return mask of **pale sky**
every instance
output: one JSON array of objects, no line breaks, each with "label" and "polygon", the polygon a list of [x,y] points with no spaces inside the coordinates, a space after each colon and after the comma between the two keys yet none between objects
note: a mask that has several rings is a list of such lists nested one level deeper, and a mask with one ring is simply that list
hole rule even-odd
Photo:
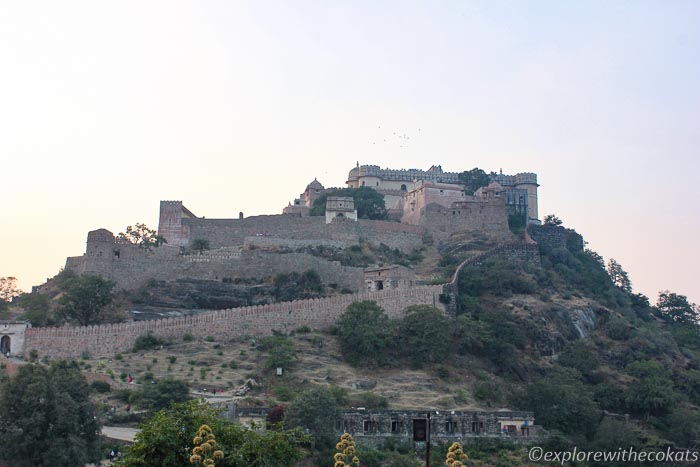
[{"label": "pale sky", "polygon": [[342,186],[355,162],[394,168],[423,168],[440,163],[444,170],[461,171],[477,167],[509,173],[530,171],[538,173],[540,216],[554,212],[606,258],[615,257],[629,273],[634,287],[655,301],[659,290],[670,289],[700,303],[700,207],[700,1],[424,1],[292,1],[169,1],[0,2],[0,276],[16,275],[25,291],[57,273],[67,257],[83,254],[87,231],[103,227],[116,233],[140,221],[156,228],[160,199],[181,199],[195,214],[212,218],[277,213],[316,176],[325,186]]}]

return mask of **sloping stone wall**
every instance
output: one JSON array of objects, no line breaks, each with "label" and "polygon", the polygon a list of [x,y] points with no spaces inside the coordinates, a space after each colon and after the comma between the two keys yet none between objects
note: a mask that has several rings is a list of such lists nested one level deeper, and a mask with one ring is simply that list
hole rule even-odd
[{"label": "sloping stone wall", "polygon": [[259,336],[271,334],[273,330],[289,332],[303,326],[319,329],[326,329],[332,326],[349,305],[355,301],[374,300],[392,317],[400,317],[408,306],[424,304],[442,307],[439,302],[442,286],[417,286],[410,290],[396,290],[353,294],[223,310],[184,317],[150,321],[78,327],[40,328],[30,328],[25,331],[25,353],[34,349],[42,356],[46,355],[52,358],[79,358],[84,351],[95,357],[110,357],[119,352],[130,351],[138,337],[150,333],[163,339],[180,340],[186,332],[198,338],[213,336],[218,340],[247,336]]}]

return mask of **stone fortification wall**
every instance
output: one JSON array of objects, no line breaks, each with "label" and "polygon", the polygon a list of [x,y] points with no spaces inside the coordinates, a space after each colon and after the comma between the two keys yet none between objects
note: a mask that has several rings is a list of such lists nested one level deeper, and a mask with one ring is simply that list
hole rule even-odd
[{"label": "stone fortification wall", "polygon": [[183,278],[210,280],[219,280],[241,278],[267,278],[281,273],[302,272],[312,269],[317,271],[326,285],[335,283],[341,288],[360,290],[363,286],[362,269],[342,266],[336,262],[330,262],[322,258],[304,253],[277,254],[272,252],[253,250],[239,250],[235,248],[225,248],[207,251],[203,254],[179,255],[179,248],[165,246],[153,249],[153,252],[127,258],[101,257],[76,257],[68,258],[65,268],[80,274],[97,274],[115,281],[118,288],[129,290],[141,287],[152,279],[171,281]]},{"label": "stone fortification wall", "polygon": [[243,250],[242,255],[242,261],[232,277],[248,278],[253,277],[267,277],[282,273],[302,272],[312,269],[318,272],[324,284],[336,284],[340,288],[347,288],[354,291],[361,290],[363,286],[363,268],[343,266],[338,262],[333,262],[305,253],[289,253],[281,254],[255,250]]},{"label": "stone fortification wall", "polygon": [[575,253],[579,253],[584,251],[584,244],[583,237],[572,229],[568,229],[562,226],[544,225],[534,225],[530,224],[527,228],[527,232],[531,238],[541,246],[545,248],[566,248]]},{"label": "stone fortification wall", "polygon": [[456,284],[459,274],[464,267],[471,265],[480,266],[489,260],[498,259],[519,263],[518,262],[533,264],[539,267],[541,264],[541,260],[538,246],[531,243],[509,243],[507,244],[501,244],[485,252],[467,259],[460,264],[453,275],[450,285]]},{"label": "stone fortification wall", "polygon": [[410,290],[397,290],[346,295],[223,310],[185,317],[141,322],[124,323],[82,327],[30,328],[25,331],[25,353],[35,348],[40,356],[46,355],[52,358],[78,358],[85,351],[94,357],[110,357],[119,352],[130,351],[138,337],[150,333],[161,338],[179,341],[186,332],[197,338],[212,336],[220,340],[240,337],[269,335],[274,330],[289,332],[303,326],[319,329],[326,329],[333,325],[346,308],[355,301],[372,300],[382,306],[390,317],[400,317],[408,306],[421,304],[441,306],[438,299],[443,286],[417,286]]},{"label": "stone fortification wall", "polygon": [[458,278],[463,268],[471,265],[478,266],[482,266],[486,261],[497,259],[520,263],[532,264],[538,267],[541,267],[541,259],[538,245],[531,243],[503,243],[481,254],[468,258],[457,267],[450,283],[444,285],[443,300],[447,297],[447,308],[449,313],[456,314],[456,301],[458,290]]},{"label": "stone fortification wall", "polygon": [[422,219],[423,224],[430,230],[437,239],[447,239],[452,232],[480,232],[497,241],[506,242],[512,241],[514,237],[508,226],[505,203],[503,199],[486,202],[464,202],[456,203],[450,208],[435,204],[426,205]]},{"label": "stone fortification wall", "polygon": [[248,250],[253,249],[269,249],[282,248],[297,249],[307,247],[317,247],[321,246],[342,249],[347,246],[346,242],[338,240],[313,240],[291,239],[275,237],[245,237],[243,247]]},{"label": "stone fortification wall", "polygon": [[[190,239],[207,238],[213,248],[244,245],[247,238],[263,239],[269,237],[305,242],[309,245],[322,241],[343,242],[345,247],[360,243],[361,239],[377,244],[382,243],[405,252],[409,252],[421,246],[423,233],[425,229],[419,226],[409,226],[387,221],[371,221],[367,220],[326,223],[322,216],[300,217],[289,215],[272,215],[270,216],[256,216],[243,219],[182,219],[183,224],[189,226]],[[254,240],[262,242],[266,240]]]}]

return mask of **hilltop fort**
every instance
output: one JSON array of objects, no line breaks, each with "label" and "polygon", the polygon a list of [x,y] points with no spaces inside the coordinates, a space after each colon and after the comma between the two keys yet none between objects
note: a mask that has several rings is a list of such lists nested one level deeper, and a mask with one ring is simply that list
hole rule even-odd
[{"label": "hilltop fort", "polygon": [[[315,269],[325,283],[356,292],[375,289],[377,285],[362,268],[346,266],[309,253],[314,248],[342,249],[365,242],[376,247],[383,246],[407,254],[421,247],[425,240],[444,242],[456,233],[480,234],[494,244],[517,241],[508,225],[508,214],[525,214],[530,223],[539,225],[537,199],[537,176],[533,172],[510,175],[491,173],[491,183],[468,196],[465,192],[457,172],[444,172],[439,164],[425,171],[414,169],[403,170],[381,169],[375,165],[358,165],[349,172],[346,186],[350,188],[371,187],[384,196],[389,220],[358,219],[352,198],[328,196],[325,216],[311,216],[309,212],[318,198],[333,191],[314,179],[299,197],[283,209],[282,214],[245,217],[242,212],[236,219],[214,219],[197,216],[180,201],[160,201],[158,233],[167,240],[167,245],[147,251],[117,239],[111,231],[100,229],[89,232],[85,255],[67,258],[66,269],[78,273],[98,274],[114,280],[120,288],[135,289],[152,279],[173,280],[184,278],[224,281],[266,277],[276,274]],[[210,248],[201,254],[188,254],[194,240],[205,241]],[[411,283],[410,273],[402,271],[405,281],[399,283]]]},{"label": "hilltop fort", "polygon": [[[458,272],[466,265],[478,266],[491,258],[540,266],[540,245],[584,251],[581,236],[562,227],[542,226],[537,218],[537,175],[491,173],[489,183],[468,196],[459,182],[459,176],[434,166],[427,170],[392,170],[359,165],[350,171],[347,182],[349,188],[369,187],[383,194],[391,220],[358,219],[353,197],[335,196],[316,179],[308,184],[303,194],[284,209],[282,214],[245,217],[242,213],[235,219],[211,219],[197,216],[180,201],[161,201],[158,233],[168,242],[156,248],[141,248],[102,228],[88,233],[85,255],[67,258],[65,269],[77,274],[96,274],[114,281],[120,290],[139,290],[148,294],[162,285],[167,300],[191,286],[185,294],[207,297],[223,288],[243,293],[231,300],[191,306],[219,311],[149,321],[70,328],[18,328],[8,348],[14,355],[31,348],[43,355],[74,357],[84,350],[95,355],[110,355],[131,348],[138,337],[148,333],[170,339],[187,332],[197,337],[213,336],[226,337],[265,335],[275,329],[287,332],[303,325],[322,330],[331,326],[351,302],[374,300],[392,317],[401,317],[411,305],[430,305],[454,313]],[[281,276],[295,274],[311,270],[321,283],[322,294],[283,298],[259,291]],[[456,248],[468,248],[451,267],[440,268],[440,258],[452,257]],[[527,229],[511,230],[508,219],[515,214],[528,221]],[[326,194],[325,215],[310,215],[315,200]],[[207,244],[206,249],[193,249],[194,244]]]}]

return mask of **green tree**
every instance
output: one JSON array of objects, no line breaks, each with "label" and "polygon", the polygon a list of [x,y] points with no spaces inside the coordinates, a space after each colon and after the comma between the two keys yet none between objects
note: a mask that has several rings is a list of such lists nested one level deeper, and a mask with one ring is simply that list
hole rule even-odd
[{"label": "green tree", "polygon": [[548,429],[557,429],[567,434],[574,434],[592,436],[598,424],[601,414],[599,408],[595,402],[589,389],[583,384],[581,375],[577,370],[557,368],[546,377],[528,385],[523,393],[516,396],[514,401],[516,405],[525,409],[534,411],[537,415],[538,423]]},{"label": "green tree", "polygon": [[689,302],[686,296],[670,292],[667,290],[659,293],[659,295],[656,306],[657,310],[663,315],[677,322],[684,323],[697,323],[700,316],[700,311],[697,305]]},{"label": "green tree", "polygon": [[557,362],[563,366],[573,368],[579,371],[585,376],[590,376],[594,371],[598,369],[600,362],[594,348],[583,341],[576,341],[563,352],[562,352]]},{"label": "green tree", "polygon": [[11,302],[15,297],[19,296],[22,292],[17,286],[17,278],[9,276],[7,277],[0,277],[0,301],[7,302]]},{"label": "green tree", "polygon": [[563,222],[560,218],[553,214],[549,214],[544,217],[543,221],[544,225],[551,226],[559,226],[563,224]]},{"label": "green tree", "polygon": [[353,302],[338,320],[337,327],[341,350],[345,359],[353,366],[386,366],[393,362],[395,351],[395,340],[393,330],[394,326],[382,308],[373,301]]},{"label": "green tree", "polygon": [[595,262],[601,269],[605,269],[605,262],[603,257],[599,254],[593,250],[587,248],[584,250],[584,254]]},{"label": "green tree", "polygon": [[268,355],[265,364],[266,368],[270,369],[279,367],[286,368],[293,364],[296,359],[294,344],[291,338],[281,334],[276,333],[271,336],[263,338],[260,343],[260,350],[267,351]]},{"label": "green tree", "polygon": [[613,284],[624,292],[628,294],[632,294],[632,286],[628,274],[622,267],[614,258],[610,258],[608,262],[607,269],[608,274]]},{"label": "green tree", "polygon": [[55,324],[55,321],[51,313],[50,296],[45,293],[33,292],[35,293],[24,293],[15,299],[16,304],[23,309],[22,319],[29,321],[34,327],[45,326]]},{"label": "green tree", "polygon": [[171,378],[166,378],[158,380],[153,384],[149,381],[144,381],[144,384],[138,389],[132,392],[130,399],[131,402],[144,409],[152,411],[160,410],[168,407],[173,403],[178,403],[186,401],[190,399],[189,388],[188,383]]},{"label": "green tree", "polygon": [[113,299],[112,290],[116,283],[95,275],[82,275],[67,280],[62,286],[63,294],[59,301],[59,314],[68,319],[75,321],[84,326],[90,325],[100,321],[103,310]]},{"label": "green tree", "polygon": [[278,274],[273,280],[274,294],[277,301],[288,301],[318,297],[323,294],[324,288],[319,274],[313,270],[308,270],[301,274],[294,272],[286,274],[282,273]]},{"label": "green tree", "polygon": [[326,203],[328,196],[336,196],[353,197],[355,207],[359,219],[363,219],[380,220],[387,219],[387,213],[384,196],[372,188],[363,186],[358,188],[346,188],[333,190],[323,194],[314,201],[314,205],[310,211],[310,216],[321,216],[325,215]]},{"label": "green tree", "polygon": [[633,362],[628,368],[628,372],[637,379],[636,384],[631,384],[625,396],[625,401],[630,410],[641,415],[662,415],[668,412],[676,401],[676,395],[673,390],[673,384],[671,378],[671,372],[660,363],[652,360]]},{"label": "green tree", "polygon": [[426,363],[443,361],[449,353],[451,344],[451,322],[443,312],[432,306],[426,305],[408,307],[406,316],[399,323],[398,330],[402,353],[408,357],[414,367],[419,367]]},{"label": "green tree", "polygon": [[0,460],[15,466],[71,467],[97,461],[99,457],[99,425],[95,416],[95,408],[89,400],[89,388],[76,363],[58,362],[49,367],[33,364],[21,365],[17,375],[0,382]]},{"label": "green tree", "polygon": [[197,401],[189,401],[158,412],[139,426],[140,430],[136,437],[134,445],[129,448],[119,465],[126,467],[144,467],[148,466],[179,467],[187,465],[194,446],[193,440],[202,425],[207,424],[216,435],[217,446],[225,453],[225,458],[218,464],[233,467],[259,467],[293,465],[301,459],[300,447],[309,442],[309,437],[299,430],[283,431],[276,430],[258,431],[254,427],[250,429],[234,423],[221,416],[222,411]]},{"label": "green tree", "polygon": [[196,252],[201,255],[205,251],[210,249],[210,243],[208,239],[202,238],[196,238],[192,240],[192,241],[190,246],[191,250]]},{"label": "green tree", "polygon": [[142,223],[138,223],[134,226],[127,226],[126,232],[120,232],[118,235],[118,240],[127,242],[148,250],[154,247],[158,247],[168,242],[165,238],[157,234],[156,230],[150,228]]},{"label": "green tree", "polygon": [[475,191],[482,187],[488,186],[490,182],[490,176],[483,170],[479,168],[475,168],[468,171],[464,171],[458,175],[460,181],[464,188],[465,195],[473,195]]},{"label": "green tree", "polygon": [[319,387],[302,392],[289,406],[285,414],[285,421],[287,426],[291,428],[298,427],[309,431],[314,437],[317,447],[325,447],[329,446],[333,443],[335,436],[335,422],[339,414],[335,400],[329,391],[324,387]]},{"label": "green tree", "polygon": [[[640,439],[638,434],[635,430],[633,423],[626,423],[620,420],[606,417],[602,420],[595,433],[592,445],[596,450],[601,451],[614,452],[621,448],[628,449],[632,447],[638,450],[644,447],[643,443]],[[610,467],[619,466],[621,467],[629,465],[629,462],[606,462],[605,467]]]}]

